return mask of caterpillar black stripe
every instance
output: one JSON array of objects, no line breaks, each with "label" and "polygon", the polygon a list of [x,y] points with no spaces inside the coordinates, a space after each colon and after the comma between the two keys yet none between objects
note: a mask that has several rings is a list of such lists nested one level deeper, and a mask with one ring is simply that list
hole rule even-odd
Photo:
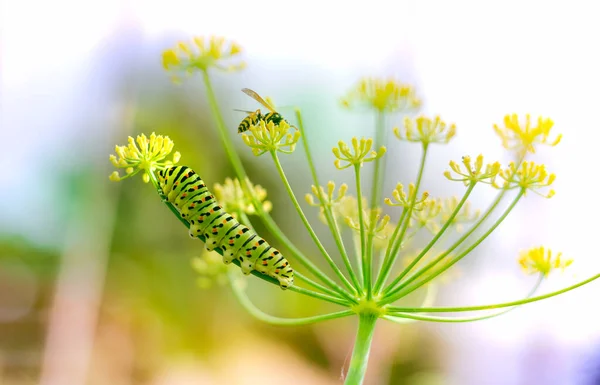
[{"label": "caterpillar black stripe", "polygon": [[243,274],[250,274],[251,270],[256,270],[277,280],[281,288],[285,289],[292,285],[294,272],[289,263],[278,250],[271,246],[252,230],[240,223],[229,214],[225,212],[207,188],[200,176],[187,166],[175,166],[158,171],[159,184],[164,199],[172,203],[177,209],[182,217],[190,223],[189,234],[193,237],[204,236],[207,250],[222,249],[223,263],[228,264],[235,259],[239,260]]}]

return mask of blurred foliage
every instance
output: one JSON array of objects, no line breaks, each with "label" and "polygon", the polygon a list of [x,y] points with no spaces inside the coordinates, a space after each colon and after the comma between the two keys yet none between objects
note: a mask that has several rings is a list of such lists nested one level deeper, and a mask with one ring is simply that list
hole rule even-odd
[{"label": "blurred foliage", "polygon": [[20,379],[21,383],[32,383],[37,376],[40,365],[40,348],[45,337],[46,329],[45,321],[46,311],[52,298],[53,286],[59,263],[59,258],[55,251],[47,249],[31,243],[23,237],[0,238],[0,369],[5,377]]}]

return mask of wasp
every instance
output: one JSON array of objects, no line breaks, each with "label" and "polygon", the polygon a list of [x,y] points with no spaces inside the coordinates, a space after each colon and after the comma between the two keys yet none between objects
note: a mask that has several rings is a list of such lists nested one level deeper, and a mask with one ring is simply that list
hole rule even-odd
[{"label": "wasp", "polygon": [[270,111],[263,115],[259,109],[253,112],[249,111],[243,111],[248,113],[248,116],[242,120],[238,127],[238,133],[241,133],[247,131],[251,125],[257,125],[262,119],[265,123],[272,122],[276,125],[279,125],[282,120],[289,124],[274,108],[259,95],[254,91],[247,88],[243,88],[242,91],[243,92],[258,102],[267,109]]}]

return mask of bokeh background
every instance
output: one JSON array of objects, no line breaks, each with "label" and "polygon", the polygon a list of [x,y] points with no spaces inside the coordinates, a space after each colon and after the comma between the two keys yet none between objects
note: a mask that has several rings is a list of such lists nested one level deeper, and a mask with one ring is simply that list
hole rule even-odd
[{"label": "bokeh background", "polygon": [[[232,109],[256,109],[257,105],[238,90],[246,86],[273,97],[279,105],[302,107],[322,180],[350,181],[350,174],[334,170],[330,149],[340,139],[371,134],[373,119],[367,114],[341,110],[338,99],[362,76],[392,76],[413,84],[426,102],[422,111],[458,123],[458,137],[447,147],[438,146],[429,160],[424,186],[434,195],[460,194],[462,187],[440,176],[450,159],[478,153],[504,161],[510,160],[491,128],[510,112],[552,117],[564,139],[557,148],[541,150],[536,156],[558,175],[555,197],[549,200],[530,195],[509,218],[461,267],[460,278],[444,286],[438,302],[445,305],[478,304],[522,298],[535,278],[523,276],[516,263],[518,250],[543,243],[576,259],[572,269],[545,282],[543,291],[557,289],[598,272],[598,169],[600,64],[598,11],[593,1],[373,1],[292,2],[270,1],[71,1],[4,0],[1,4],[0,77],[0,169],[0,385],[143,384],[337,384],[347,365],[356,327],[354,320],[339,320],[308,327],[280,328],[257,323],[239,307],[226,287],[199,288],[189,260],[202,250],[139,177],[119,184],[109,182],[109,154],[130,135],[153,131],[171,136],[186,163],[192,166],[211,184],[233,175],[217,137],[198,77],[175,87],[160,66],[161,51],[195,35],[223,35],[243,45],[248,68],[236,74],[213,74],[220,106],[233,133],[242,116]],[[380,324],[376,333],[367,383],[424,385],[537,384],[600,384],[600,285],[593,283],[571,293],[513,311],[505,316],[473,324]],[[309,244],[268,159],[254,158],[237,137],[238,148],[253,181],[267,187],[277,223],[300,244]],[[250,292],[263,309],[285,316],[309,315],[327,309],[320,304],[251,279]],[[419,148],[391,143],[385,191],[414,179]],[[283,159],[298,195],[309,191],[310,179],[300,151]],[[472,202],[483,209],[493,193],[482,188]],[[311,213],[319,231],[326,230]]]}]

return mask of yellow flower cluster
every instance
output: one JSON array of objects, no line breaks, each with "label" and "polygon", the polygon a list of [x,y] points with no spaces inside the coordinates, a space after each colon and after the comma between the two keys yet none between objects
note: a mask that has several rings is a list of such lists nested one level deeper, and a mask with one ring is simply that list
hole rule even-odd
[{"label": "yellow flower cluster", "polygon": [[[362,138],[359,140],[354,136],[351,141],[352,149],[343,141],[338,141],[338,146],[332,149],[333,153],[337,159],[334,162],[335,167],[341,170],[354,165],[359,165],[362,167],[363,163],[373,161],[383,156],[387,149],[383,146],[377,151],[371,150],[373,143],[373,139],[369,138],[368,139]],[[342,166],[342,162],[348,162]]]},{"label": "yellow flower cluster", "polygon": [[425,146],[431,143],[448,143],[456,134],[456,124],[448,124],[442,120],[438,115],[432,119],[425,116],[420,116],[413,119],[406,117],[404,120],[404,130],[401,131],[399,127],[394,128],[394,133],[398,139],[414,142],[420,142]]},{"label": "yellow flower cluster", "polygon": [[[475,210],[472,210],[470,201],[466,201],[456,216],[453,218],[452,223],[456,228],[456,230],[460,232],[463,228],[463,224],[474,222],[478,219],[481,213],[479,209]],[[448,220],[457,207],[460,201],[458,197],[454,196],[444,199],[440,199],[439,202],[441,207],[440,222],[444,225]]]},{"label": "yellow flower cluster", "polygon": [[504,147],[510,150],[514,150],[523,155],[527,152],[535,153],[535,144],[547,144],[551,146],[557,145],[561,139],[561,134],[552,140],[549,139],[551,129],[555,123],[551,119],[539,117],[536,125],[532,125],[530,114],[526,115],[524,125],[520,124],[517,114],[513,114],[504,116],[504,127],[495,124],[494,129],[501,139]]},{"label": "yellow flower cluster", "polygon": [[[382,217],[382,208],[373,208],[375,209],[363,210],[363,222],[366,233],[371,235],[378,236],[386,227],[390,220],[390,218],[387,214]],[[355,230],[360,231],[360,225],[359,221],[349,216],[345,218],[347,225]]]},{"label": "yellow flower cluster", "polygon": [[192,259],[191,263],[193,268],[199,275],[197,282],[198,286],[203,289],[208,289],[215,283],[220,286],[227,284],[227,272],[229,265],[227,265],[222,262],[222,257],[217,252],[204,250],[200,256]]},{"label": "yellow flower cluster", "polygon": [[[413,204],[413,211],[417,211],[421,210],[423,206],[426,202],[430,193],[424,192],[419,200],[415,198],[415,185],[412,183],[409,184],[408,194],[404,191],[404,187],[401,183],[397,183],[396,188],[392,192],[392,196],[398,203],[391,202],[393,201],[389,198],[385,198],[384,203],[390,206],[401,206],[404,208],[408,208]],[[411,201],[414,199],[414,202]]]},{"label": "yellow flower cluster", "polygon": [[[313,184],[311,187],[313,194],[306,194],[305,199],[308,204],[312,206],[319,207],[332,207],[343,199],[348,188],[347,184],[342,184],[338,190],[338,193],[336,197],[334,197],[335,188],[335,184],[333,181],[329,181],[327,185],[327,193],[321,185],[318,190]],[[319,202],[320,203],[316,203],[314,197],[316,197]]]},{"label": "yellow flower cluster", "polygon": [[444,173],[444,174],[449,180],[460,181],[467,185],[473,182],[480,182],[492,184],[499,172],[501,167],[500,163],[496,162],[491,164],[484,164],[483,155],[479,155],[473,164],[471,156],[465,156],[461,159],[464,166],[464,172],[459,164],[453,161],[450,162],[450,168],[459,176],[453,177],[449,170]]},{"label": "yellow flower cluster", "polygon": [[165,160],[173,149],[174,143],[168,136],[156,135],[153,132],[148,139],[145,134],[138,135],[135,141],[132,137],[128,137],[128,146],[116,146],[115,149],[117,156],[111,154],[109,158],[112,164],[116,167],[125,169],[125,175],[121,176],[118,171],[114,171],[110,176],[110,180],[115,181],[119,181],[133,176],[143,170],[143,182],[149,182],[151,173],[157,169],[162,169],[177,163],[180,158],[180,152],[175,152],[171,160]]},{"label": "yellow flower cluster", "polygon": [[414,88],[412,86],[405,84],[393,79],[388,79],[362,78],[354,89],[349,92],[342,100],[342,105],[348,108],[352,108],[358,105],[365,105],[373,108],[381,112],[394,112],[418,108],[421,104],[421,100],[416,97]]},{"label": "yellow flower cluster", "polygon": [[412,221],[411,225],[416,226],[419,228],[425,227],[433,233],[437,233],[440,229],[438,217],[442,209],[442,205],[440,201],[435,199],[427,199],[421,206],[419,210],[413,210],[411,216]]},{"label": "yellow flower cluster", "polygon": [[262,207],[265,212],[269,212],[272,208],[271,202],[266,200],[267,192],[264,188],[259,185],[254,185],[247,179],[247,186],[252,190],[246,193],[237,178],[235,179],[226,178],[224,184],[214,184],[214,191],[217,201],[222,205],[225,211],[230,213],[237,218],[239,212],[251,215],[256,213],[252,200],[252,196],[262,203]]},{"label": "yellow flower cluster", "polygon": [[553,254],[552,250],[541,247],[535,247],[521,252],[520,254],[519,263],[526,274],[535,274],[539,273],[546,277],[552,270],[559,269],[563,270],[567,267],[572,264],[573,260],[571,259],[561,259],[562,253]]},{"label": "yellow flower cluster", "polygon": [[555,174],[548,173],[544,164],[538,165],[531,161],[523,161],[518,169],[515,163],[511,162],[507,168],[500,171],[498,175],[505,182],[499,185],[494,183],[494,186],[498,188],[508,189],[523,188],[525,195],[528,189],[541,196],[548,198],[552,197],[555,193],[554,190],[550,190],[547,195],[542,194],[536,191],[537,189],[551,186],[556,177]]},{"label": "yellow flower cluster", "polygon": [[289,133],[290,126],[287,122],[283,120],[277,125],[270,121],[268,123],[263,120],[259,120],[258,125],[251,125],[249,129],[246,133],[242,134],[242,138],[245,144],[251,148],[254,155],[259,156],[267,152],[272,152],[276,151],[288,154],[293,152],[297,143],[300,138],[300,132],[296,130],[293,134]]},{"label": "yellow flower cluster", "polygon": [[[169,71],[176,71],[191,74],[196,70],[205,71],[212,67],[225,71],[233,71],[243,69],[246,63],[241,62],[225,64],[225,62],[236,59],[241,52],[241,47],[237,44],[233,42],[227,42],[223,37],[195,37],[192,44],[181,42],[174,48],[164,51],[162,57],[162,64],[165,69]],[[179,80],[175,76],[174,80]]]}]

